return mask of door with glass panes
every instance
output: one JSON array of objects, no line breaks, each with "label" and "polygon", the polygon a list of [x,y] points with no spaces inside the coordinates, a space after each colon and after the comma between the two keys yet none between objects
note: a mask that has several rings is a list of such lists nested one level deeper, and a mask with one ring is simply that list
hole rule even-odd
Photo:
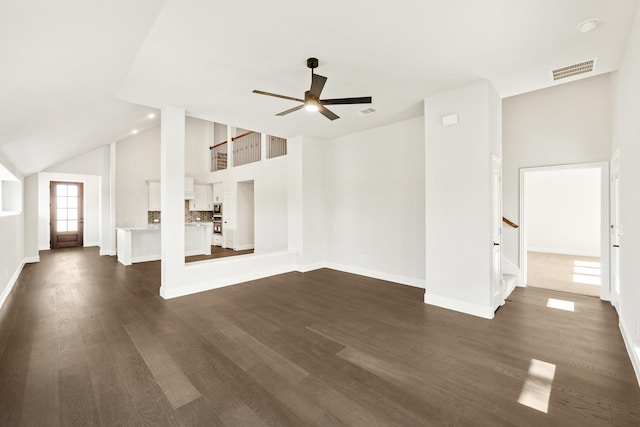
[{"label": "door with glass panes", "polygon": [[50,184],[50,207],[51,211],[50,216],[51,221],[50,226],[51,231],[50,242],[51,249],[71,247],[83,247],[83,241],[83,184],[75,182],[60,182],[52,181]]}]

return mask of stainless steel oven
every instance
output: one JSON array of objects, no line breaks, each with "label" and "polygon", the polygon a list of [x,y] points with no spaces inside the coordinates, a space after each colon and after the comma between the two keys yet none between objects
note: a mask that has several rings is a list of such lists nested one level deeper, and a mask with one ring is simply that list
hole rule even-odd
[{"label": "stainless steel oven", "polygon": [[216,215],[221,215],[222,213],[222,204],[218,203],[214,203],[216,204],[213,204],[213,214]]}]

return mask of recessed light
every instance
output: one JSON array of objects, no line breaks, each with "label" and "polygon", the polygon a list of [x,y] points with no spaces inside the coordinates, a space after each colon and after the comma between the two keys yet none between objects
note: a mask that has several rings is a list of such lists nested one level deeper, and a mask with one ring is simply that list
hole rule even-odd
[{"label": "recessed light", "polygon": [[596,28],[599,24],[599,19],[595,18],[591,18],[582,22],[577,26],[578,30],[585,33],[591,31]]},{"label": "recessed light", "polygon": [[130,132],[135,135],[136,134],[138,133],[138,130],[136,129],[135,129]]},{"label": "recessed light", "polygon": [[147,115],[148,119],[152,119],[155,118],[155,113],[151,113]]}]

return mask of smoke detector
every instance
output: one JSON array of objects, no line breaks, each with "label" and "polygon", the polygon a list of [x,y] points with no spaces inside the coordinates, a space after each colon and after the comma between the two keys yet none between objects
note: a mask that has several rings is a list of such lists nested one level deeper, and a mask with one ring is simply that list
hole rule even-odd
[{"label": "smoke detector", "polygon": [[591,73],[595,71],[597,63],[597,57],[592,59],[552,70],[552,75],[554,81],[578,75],[587,73]]}]

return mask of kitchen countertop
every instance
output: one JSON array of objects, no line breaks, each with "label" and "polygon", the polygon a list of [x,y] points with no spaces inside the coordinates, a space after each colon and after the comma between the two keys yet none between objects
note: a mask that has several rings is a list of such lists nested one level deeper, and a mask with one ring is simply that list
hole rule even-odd
[{"label": "kitchen countertop", "polygon": [[[160,229],[160,224],[156,225],[150,224],[146,226],[128,227],[117,227],[117,230],[130,231],[151,231]],[[200,227],[213,226],[213,222],[193,222],[189,223],[185,223],[185,227]]]}]

